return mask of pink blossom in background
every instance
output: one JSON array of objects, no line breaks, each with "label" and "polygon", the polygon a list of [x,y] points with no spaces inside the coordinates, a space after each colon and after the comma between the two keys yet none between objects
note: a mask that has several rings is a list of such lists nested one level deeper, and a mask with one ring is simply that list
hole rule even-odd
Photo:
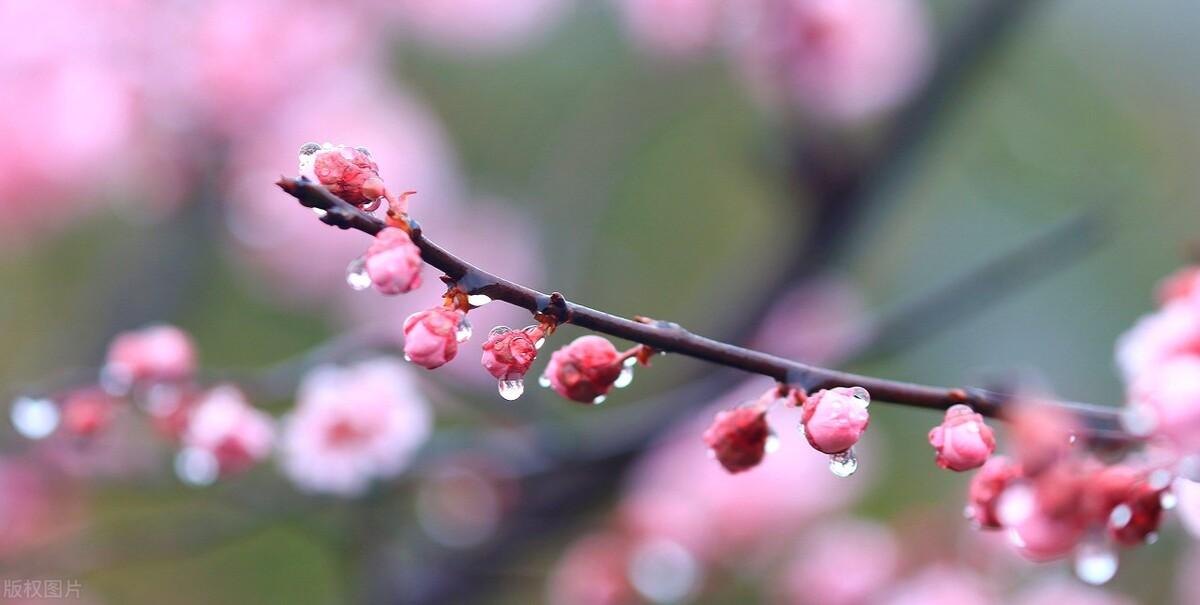
[{"label": "pink blossom in background", "polygon": [[1156,294],[1159,303],[1165,306],[1175,302],[1196,299],[1200,294],[1200,266],[1190,266],[1179,270],[1163,279],[1157,287]]},{"label": "pink blossom in background", "polygon": [[182,439],[184,447],[198,449],[211,454],[222,474],[240,472],[271,454],[275,438],[274,420],[270,415],[251,406],[239,389],[225,384],[208,391],[192,412]]},{"label": "pink blossom in background", "polygon": [[1189,355],[1175,358],[1142,372],[1129,388],[1129,403],[1140,413],[1146,414],[1153,434],[1164,437],[1186,454],[1200,451],[1200,356]]},{"label": "pink blossom in background", "polygon": [[694,56],[715,44],[725,8],[723,0],[614,0],[619,11],[622,22],[629,36],[642,48],[657,55],[670,58],[682,58]]},{"label": "pink blossom in background", "polygon": [[1178,499],[1177,514],[1183,525],[1194,537],[1200,538],[1200,483],[1182,478],[1175,481],[1173,485],[1173,492]]},{"label": "pink blossom in background", "polygon": [[189,379],[196,370],[198,361],[195,346],[188,334],[175,326],[160,324],[118,334],[112,341],[108,349],[103,372],[106,388],[124,391],[134,385],[158,382],[177,382]]},{"label": "pink blossom in background", "polygon": [[304,491],[350,496],[362,495],[373,480],[393,477],[406,468],[415,452],[427,439],[432,428],[432,415],[426,400],[416,389],[408,369],[399,361],[381,358],[346,367],[319,367],[310,372],[300,386],[296,408],[284,419],[280,448],[281,463],[284,473]]},{"label": "pink blossom in background", "polygon": [[860,349],[870,339],[871,331],[866,302],[861,291],[849,279],[839,276],[822,276],[793,288],[777,298],[764,319],[751,345],[774,354],[808,363],[836,365]]},{"label": "pink blossom in background", "polygon": [[1011,601],[1015,605],[1136,605],[1135,602],[1123,596],[1107,591],[1084,585],[1074,581],[1063,579],[1044,579],[1031,587],[1020,591]]},{"label": "pink blossom in background", "polygon": [[915,0],[757,0],[746,3],[746,10],[736,13],[740,22],[733,39],[734,51],[752,87],[768,99],[795,104],[802,111],[814,116],[842,122],[858,121],[891,108],[905,100],[924,76],[930,60],[930,36],[922,2]]},{"label": "pink blossom in background", "polygon": [[1200,602],[1200,546],[1193,540],[1186,548],[1182,556],[1178,558],[1175,573],[1175,602],[1179,605],[1191,605]]},{"label": "pink blossom in background", "polygon": [[1141,375],[1175,357],[1189,355],[1200,356],[1200,301],[1178,301],[1169,304],[1157,312],[1143,317],[1128,331],[1119,338],[1116,347],[1116,362],[1127,383],[1132,383]]},{"label": "pink blossom in background", "polygon": [[980,578],[976,572],[966,568],[947,565],[935,565],[922,571],[917,575],[892,587],[883,598],[877,601],[877,605],[995,605],[999,602],[993,594],[993,589]]},{"label": "pink blossom in background", "polygon": [[[350,70],[305,97],[303,103],[286,104],[231,151],[232,183],[227,199],[229,226],[253,274],[267,278],[261,292],[276,302],[289,305],[322,303],[371,295],[352,291],[344,284],[346,264],[364,253],[372,240],[326,226],[293,200],[263,185],[298,171],[300,145],[315,139],[367,147],[380,167],[380,173],[390,187],[419,192],[409,201],[413,215],[433,234],[448,231],[459,212],[461,197],[457,165],[440,124],[425,107],[399,89],[379,84],[375,75]],[[373,298],[371,315],[379,315],[379,298]],[[416,308],[399,313],[397,323]],[[441,284],[431,284],[425,292],[436,291]]]},{"label": "pink blossom in background", "polygon": [[851,503],[870,483],[870,475],[884,465],[884,461],[871,458],[869,449],[860,452],[863,468],[851,481],[833,476],[829,470],[827,457],[812,450],[797,429],[801,414],[797,408],[774,409],[770,422],[779,429],[780,449],[767,455],[761,464],[749,471],[732,476],[704,455],[704,445],[698,441],[710,416],[743,400],[755,399],[765,389],[762,382],[750,381],[705,410],[699,410],[640,462],[633,472],[619,515],[622,524],[641,535],[666,537],[689,548],[698,557],[709,560],[721,559],[769,544],[791,543],[789,536],[821,514]]},{"label": "pink blossom in background", "polygon": [[557,24],[573,5],[573,0],[395,0],[372,0],[385,13],[394,17],[396,24],[428,45],[451,52],[475,55],[512,50],[532,43]]},{"label": "pink blossom in background", "polygon": [[843,519],[823,522],[817,527],[805,533],[797,542],[796,554],[783,570],[778,584],[782,603],[833,605],[865,605],[873,595],[883,594],[899,569],[900,545],[896,538],[886,526],[862,520]]},{"label": "pink blossom in background", "polygon": [[616,532],[596,532],[575,542],[561,559],[551,573],[548,589],[547,600],[551,605],[620,605],[636,601],[636,594],[628,579],[627,562],[630,546],[626,537]]},{"label": "pink blossom in background", "polygon": [[66,525],[73,508],[81,502],[71,494],[71,484],[43,467],[36,466],[29,462],[13,458],[0,458],[0,562],[27,549],[53,539],[55,533]]}]

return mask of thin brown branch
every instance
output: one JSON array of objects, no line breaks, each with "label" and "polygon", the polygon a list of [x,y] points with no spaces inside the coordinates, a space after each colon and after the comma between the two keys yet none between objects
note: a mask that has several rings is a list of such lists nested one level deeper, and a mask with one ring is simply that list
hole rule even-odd
[{"label": "thin brown branch", "polygon": [[[854,374],[805,364],[696,335],[675,324],[663,322],[638,322],[568,301],[558,291],[549,295],[491,274],[454,255],[429,239],[414,221],[411,236],[426,263],[441,271],[462,290],[470,294],[479,294],[523,308],[535,314],[549,314],[562,323],[568,323],[597,332],[647,345],[661,351],[680,354],[728,367],[762,375],[809,391],[844,386],[860,386],[868,390],[876,400],[924,408],[945,409],[960,402],[989,417],[1001,417],[1012,400],[1011,395],[981,389],[934,387]],[[324,211],[320,220],[330,225],[375,235],[385,227],[384,222],[359,210],[307,179],[282,178],[277,184],[307,207]],[[1131,438],[1121,430],[1115,408],[1081,403],[1060,402],[1079,416],[1090,429],[1089,436],[1095,442],[1127,441]]]}]

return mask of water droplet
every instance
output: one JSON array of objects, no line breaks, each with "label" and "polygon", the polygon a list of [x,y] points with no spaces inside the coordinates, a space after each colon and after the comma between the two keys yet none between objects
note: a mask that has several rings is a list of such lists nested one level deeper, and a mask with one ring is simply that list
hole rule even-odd
[{"label": "water droplet", "polygon": [[413,361],[412,360],[411,358],[408,354],[404,354],[403,357],[404,361],[409,362]]},{"label": "water droplet", "polygon": [[1157,425],[1157,418],[1153,411],[1148,406],[1141,404],[1130,404],[1120,412],[1120,421],[1122,426],[1127,431],[1135,436],[1143,437],[1151,434],[1155,429]]},{"label": "water droplet", "polygon": [[1159,538],[1159,534],[1156,532],[1149,532],[1145,537],[1145,544],[1152,545],[1158,542]]},{"label": "water droplet", "polygon": [[13,425],[20,434],[29,439],[42,439],[52,434],[59,424],[60,414],[58,407],[53,401],[44,398],[20,397],[13,402],[10,412],[10,417]]},{"label": "water droplet", "polygon": [[1077,550],[1075,555],[1074,570],[1078,578],[1086,583],[1099,586],[1106,583],[1114,577],[1118,567],[1118,560],[1115,552],[1110,546],[1098,540],[1090,540],[1082,544]]},{"label": "water droplet", "polygon": [[774,453],[780,449],[782,444],[780,437],[772,430],[770,430],[764,445],[764,451],[768,454]]},{"label": "water droplet", "polygon": [[353,289],[357,291],[361,291],[368,288],[372,285],[372,281],[366,270],[365,257],[358,257],[349,263],[346,270],[346,283]]},{"label": "water droplet", "polygon": [[324,218],[329,213],[324,209],[314,207],[310,209],[314,215],[318,218]]},{"label": "water droplet", "polygon": [[315,156],[323,147],[319,144],[312,141],[301,146],[299,150],[299,172],[302,174],[310,173],[315,162]]},{"label": "water droplet", "polygon": [[1186,479],[1194,482],[1200,480],[1200,455],[1193,455],[1183,458],[1180,462],[1177,469],[1180,476]]},{"label": "water droplet", "polygon": [[498,383],[498,392],[503,399],[510,401],[514,401],[521,397],[524,391],[524,381],[521,379],[513,380],[500,380]]},{"label": "water droplet", "polygon": [[635,548],[629,560],[627,572],[630,584],[647,600],[654,603],[676,603],[686,600],[699,585],[701,568],[693,554],[683,546],[669,539],[653,538],[643,542]]},{"label": "water droplet", "polygon": [[511,328],[504,326],[496,326],[489,331],[488,339],[510,332]]},{"label": "water droplet", "polygon": [[1160,504],[1164,510],[1173,510],[1178,504],[1178,497],[1172,492],[1165,491],[1160,494]]},{"label": "water droplet", "polygon": [[463,315],[456,329],[455,335],[457,342],[462,343],[468,341],[472,335],[472,325],[469,319],[466,315]]},{"label": "water droplet", "polygon": [[605,395],[601,395],[592,400],[592,404],[595,405],[599,405],[605,402],[607,398]]},{"label": "water droplet", "polygon": [[624,360],[623,363],[624,367],[631,367],[635,366],[638,362],[636,356],[634,357],[630,357]]},{"label": "water droplet", "polygon": [[615,388],[624,388],[628,386],[632,383],[634,376],[634,372],[633,368],[629,366],[624,366],[613,384]]},{"label": "water droplet", "polygon": [[871,400],[869,392],[864,388],[855,386],[851,388],[851,392],[852,396],[865,402],[869,404],[870,400]]},{"label": "water droplet", "polygon": [[1002,525],[1013,527],[1018,525],[1025,521],[1034,513],[1036,505],[1036,498],[1032,489],[1026,483],[1016,483],[1007,488],[1001,493],[996,510],[997,517]]},{"label": "water droplet", "polygon": [[1068,444],[1073,445],[1077,442],[1078,438],[1076,434],[1074,433],[1069,434],[1069,435],[1067,440]]},{"label": "water droplet", "polygon": [[976,516],[974,507],[968,505],[963,508],[963,517],[968,520],[974,520]]},{"label": "water droplet", "polygon": [[469,304],[475,307],[481,307],[490,303],[493,299],[486,295],[480,294],[471,294],[473,295],[468,295],[467,300]]},{"label": "water droplet", "polygon": [[830,456],[829,467],[830,471],[836,476],[843,478],[849,477],[855,473],[858,466],[858,462],[853,448]]},{"label": "water droplet", "polygon": [[355,160],[355,155],[353,150],[344,147],[340,147],[339,152],[341,157],[347,160]]},{"label": "water droplet", "polygon": [[372,158],[372,154],[369,149],[363,146],[359,146],[354,148],[369,158]]},{"label": "water droplet", "polygon": [[1127,504],[1121,504],[1113,508],[1109,516],[1109,526],[1114,529],[1121,529],[1127,526],[1132,519],[1132,510]]},{"label": "water droplet", "polygon": [[535,349],[540,350],[544,345],[547,339],[543,338],[539,338],[535,343]]},{"label": "water droplet", "polygon": [[1149,474],[1147,480],[1147,484],[1151,489],[1158,490],[1166,489],[1171,483],[1173,478],[1169,470],[1163,469],[1158,469]]},{"label": "water droplet", "polygon": [[205,449],[191,447],[180,450],[174,459],[174,469],[176,474],[184,483],[194,486],[205,486],[213,484],[219,475],[219,464],[213,453]]},{"label": "water droplet", "polygon": [[804,421],[802,421],[797,424],[797,426],[799,434],[803,437],[806,437],[806,428],[803,422]]}]

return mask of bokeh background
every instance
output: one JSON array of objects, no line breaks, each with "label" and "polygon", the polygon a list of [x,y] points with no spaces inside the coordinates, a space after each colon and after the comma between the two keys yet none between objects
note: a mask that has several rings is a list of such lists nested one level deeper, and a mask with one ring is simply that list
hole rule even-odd
[{"label": "bokeh background", "polygon": [[[613,313],[671,319],[696,332],[862,372],[933,384],[990,384],[1018,375],[1074,399],[1119,405],[1124,391],[1112,364],[1114,339],[1152,306],[1153,285],[1194,253],[1200,124],[1196,3],[1046,0],[995,10],[990,2],[845,2],[859,15],[841,23],[886,46],[794,84],[780,75],[789,47],[752,48],[766,37],[748,2],[513,0],[301,2],[36,2],[0,1],[0,335],[0,386],[7,397],[54,392],[92,378],[114,333],[156,322],[176,323],[195,337],[209,383],[230,379],[260,386],[254,402],[278,417],[293,407],[297,382],[314,365],[392,354],[404,316],[437,301],[435,284],[398,299],[347,288],[343,267],[366,249],[366,237],[325,227],[272,184],[296,169],[296,149],[309,140],[369,146],[390,186],[418,191],[411,208],[433,239],[496,273]],[[835,480],[785,415],[771,418],[784,444],[760,470],[729,479],[705,455],[699,436],[715,408],[752,397],[770,382],[725,374],[676,356],[662,357],[599,408],[577,406],[534,387],[517,403],[503,402],[476,363],[479,331],[528,319],[497,304],[471,314],[478,334],[452,367],[434,372],[402,369],[436,419],[435,429],[401,473],[352,498],[303,492],[270,462],[207,486],[187,485],[172,469],[172,447],[134,420],[99,438],[30,440],[7,426],[0,435],[0,576],[78,580],[86,603],[592,602],[900,602],[1030,603],[1051,593],[1059,603],[1194,603],[1197,558],[1189,535],[1172,519],[1154,546],[1124,552],[1110,601],[1072,580],[1068,563],[1025,564],[960,520],[967,477],[937,470],[925,439],[933,413],[876,404],[857,476]],[[969,59],[936,100],[911,109],[949,48]],[[907,125],[917,130],[878,166],[862,161]],[[834,596],[858,580],[867,586],[860,601]],[[868,71],[839,93],[836,77],[855,68]],[[839,190],[842,174],[857,175],[860,194]],[[876,22],[890,9],[920,21]],[[566,327],[550,346],[580,334]]]}]

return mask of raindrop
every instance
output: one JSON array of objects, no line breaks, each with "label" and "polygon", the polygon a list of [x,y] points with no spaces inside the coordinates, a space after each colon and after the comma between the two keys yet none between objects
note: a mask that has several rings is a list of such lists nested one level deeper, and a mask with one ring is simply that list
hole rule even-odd
[{"label": "raindrop", "polygon": [[764,445],[764,450],[768,455],[779,450],[782,444],[779,436],[773,430],[769,430],[769,432]]},{"label": "raindrop", "polygon": [[1121,529],[1126,527],[1132,519],[1132,510],[1127,504],[1122,504],[1115,507],[1109,515],[1109,526],[1114,529]]},{"label": "raindrop", "polygon": [[806,437],[806,429],[804,424],[803,421],[802,421],[797,424],[797,426],[799,434],[803,437]]},{"label": "raindrop", "polygon": [[624,388],[628,386],[632,383],[634,376],[634,369],[630,366],[624,366],[613,384],[617,388]]},{"label": "raindrop", "polygon": [[371,158],[372,154],[368,148],[363,146],[359,146],[354,148],[369,158]]},{"label": "raindrop", "polygon": [[629,357],[622,362],[625,367],[632,367],[636,365],[638,361],[636,357]]},{"label": "raindrop", "polygon": [[829,470],[836,476],[843,478],[849,477],[855,473],[858,466],[858,462],[853,447],[845,451],[830,455]]},{"label": "raindrop", "polygon": [[1079,579],[1089,584],[1098,586],[1104,584],[1113,578],[1118,568],[1118,562],[1116,554],[1110,546],[1104,543],[1094,540],[1083,543],[1077,550],[1075,555],[1074,570]]},{"label": "raindrop", "polygon": [[472,335],[472,325],[469,319],[466,315],[463,315],[456,329],[455,335],[457,342],[462,343],[468,341]]},{"label": "raindrop", "polygon": [[869,404],[871,398],[869,392],[865,388],[856,386],[851,388],[852,396],[865,402]]},{"label": "raindrop", "polygon": [[339,152],[342,158],[353,161],[355,159],[355,155],[353,150],[344,147],[340,147]]},{"label": "raindrop", "polygon": [[314,207],[310,209],[314,215],[318,218],[324,218],[329,213],[324,209]]},{"label": "raindrop", "polygon": [[1068,444],[1073,445],[1077,442],[1078,436],[1074,433],[1069,434],[1069,435],[1067,440]]},{"label": "raindrop", "polygon": [[471,294],[473,295],[468,295],[467,300],[469,304],[475,307],[481,307],[490,303],[493,299],[486,295],[480,294]]},{"label": "raindrop", "polygon": [[1154,413],[1149,407],[1139,404],[1132,404],[1123,409],[1120,413],[1120,421],[1122,425],[1127,431],[1135,436],[1143,437],[1151,434],[1155,429],[1157,425],[1157,419]]},{"label": "raindrop", "polygon": [[508,401],[515,401],[524,393],[524,381],[521,379],[514,380],[500,380],[498,383],[498,391],[501,397]]},{"label": "raindrop", "polygon": [[1178,497],[1172,492],[1165,491],[1160,494],[1160,505],[1165,510],[1172,510],[1178,505]]},{"label": "raindrop", "polygon": [[496,326],[489,331],[488,337],[489,339],[509,332],[512,330],[506,326]]},{"label": "raindrop", "polygon": [[1163,469],[1157,469],[1150,474],[1147,479],[1147,483],[1150,488],[1156,490],[1166,489],[1171,484],[1172,478],[1170,471]]},{"label": "raindrop", "polygon": [[1159,538],[1159,534],[1156,532],[1149,532],[1145,537],[1145,543],[1148,545],[1152,545],[1158,542]]},{"label": "raindrop", "polygon": [[547,375],[544,374],[539,377],[538,382],[539,386],[543,388],[547,388],[551,387],[551,378]]},{"label": "raindrop", "polygon": [[177,475],[183,482],[193,486],[207,486],[215,482],[219,473],[219,464],[213,453],[205,449],[190,447],[181,450],[176,456],[174,462],[174,469]]},{"label": "raindrop", "polygon": [[315,156],[323,147],[319,144],[312,141],[301,146],[299,150],[299,172],[303,174],[311,171],[315,163]]},{"label": "raindrop", "polygon": [[601,395],[592,400],[592,404],[595,405],[599,405],[606,401],[607,397],[605,395]]},{"label": "raindrop", "polygon": [[18,432],[25,437],[31,439],[42,439],[54,432],[60,422],[60,411],[53,401],[44,398],[20,397],[13,402],[10,412],[11,421]]},{"label": "raindrop", "polygon": [[684,600],[696,589],[700,579],[701,568],[693,554],[684,547],[673,541],[659,538],[646,541],[635,548],[629,562],[628,573],[630,584],[646,599],[655,603],[676,603]]},{"label": "raindrop", "polygon": [[366,270],[365,257],[358,257],[349,263],[346,270],[346,283],[353,289],[357,291],[361,291],[368,288],[372,285],[372,281]]},{"label": "raindrop", "polygon": [[413,361],[412,360],[411,358],[408,354],[404,354],[403,357],[404,361],[409,362]]},{"label": "raindrop", "polygon": [[1027,484],[1019,483],[1006,488],[1000,495],[996,511],[997,518],[1004,526],[1016,526],[1028,519],[1035,511],[1036,502],[1033,490]]},{"label": "raindrop", "polygon": [[535,349],[540,350],[544,345],[547,339],[543,338],[539,338],[534,344],[535,344]]},{"label": "raindrop", "polygon": [[976,516],[974,507],[968,505],[963,508],[963,517],[968,520],[974,520]]}]

